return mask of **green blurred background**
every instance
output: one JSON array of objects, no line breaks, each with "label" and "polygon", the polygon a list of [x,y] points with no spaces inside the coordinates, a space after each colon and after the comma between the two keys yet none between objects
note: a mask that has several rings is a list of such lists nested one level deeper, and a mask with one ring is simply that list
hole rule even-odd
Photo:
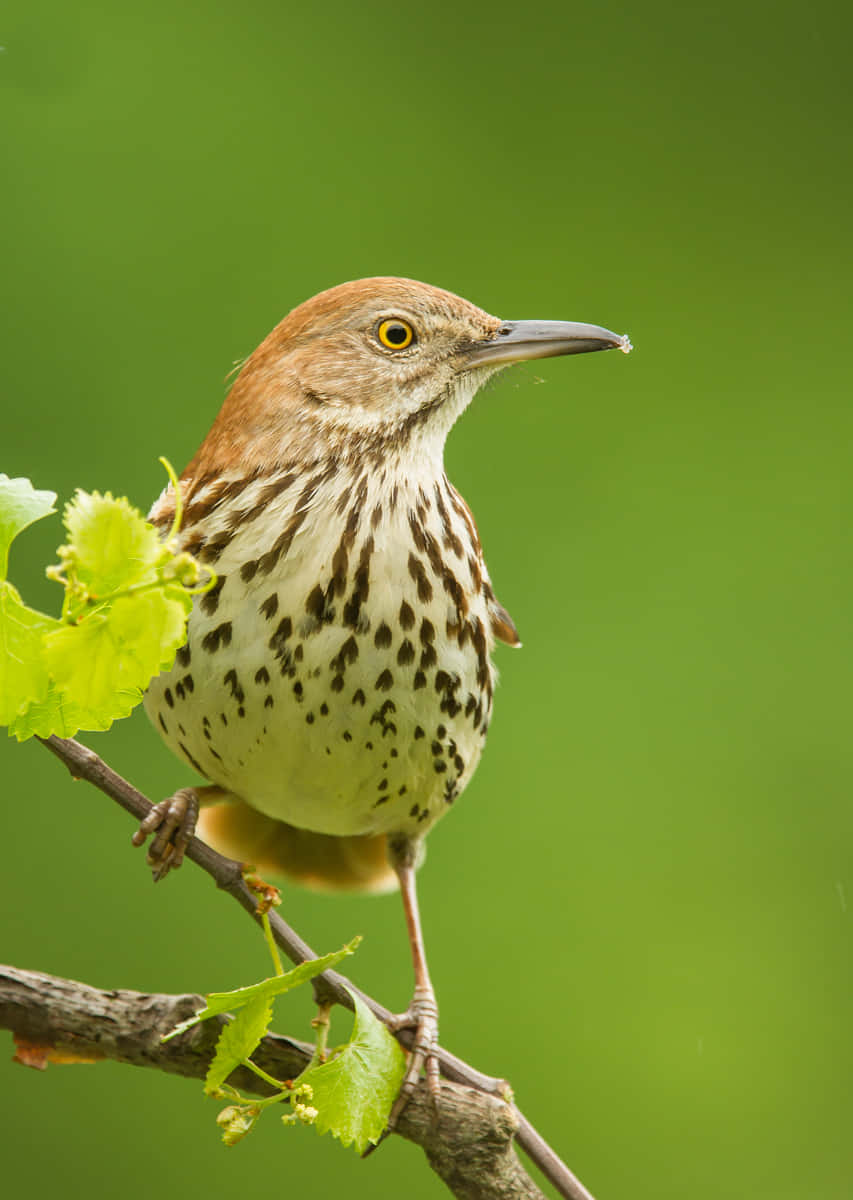
[{"label": "green blurred background", "polygon": [[[405,274],[453,289],[500,316],[582,319],[632,334],[637,352],[515,367],[478,398],[449,441],[448,471],[476,512],[498,594],[519,625],[525,649],[498,651],[502,680],[488,751],[466,798],[432,835],[420,890],[446,1046],[512,1082],[520,1104],[599,1198],[848,1198],[851,1193],[851,906],[849,519],[851,207],[849,5],[781,3],[432,6],[270,3],[102,5],[11,0],[0,18],[2,470],[69,497],[76,485],[125,492],[144,509],[164,483],[157,455],[185,464],[225,395],[225,375],[295,303],[336,282],[373,273]],[[203,991],[245,983],[267,970],[263,946],[242,914],[192,868],[154,890],[124,814],[84,784],[74,784],[38,745],[0,744],[4,849],[3,958],[107,987]],[[438,1197],[445,1192],[414,1147],[394,1139],[366,1163],[309,1130],[284,1131],[270,1118],[244,1146],[225,1151],[198,1084],[113,1065],[28,1073],[1,1055],[4,1182],[40,1197],[60,1190],[139,1197],[271,1188],[355,1197]],[[321,951],[364,933],[353,976],[393,1008],[408,1002],[410,973],[398,900],[320,897],[290,889],[284,907],[293,924]],[[154,798],[189,780],[139,713],[88,742]],[[62,535],[57,518],[28,533],[13,551],[13,576],[31,603],[54,609],[57,592],[42,573]],[[311,1006],[300,998],[281,1010],[280,1028],[305,1036]]]}]

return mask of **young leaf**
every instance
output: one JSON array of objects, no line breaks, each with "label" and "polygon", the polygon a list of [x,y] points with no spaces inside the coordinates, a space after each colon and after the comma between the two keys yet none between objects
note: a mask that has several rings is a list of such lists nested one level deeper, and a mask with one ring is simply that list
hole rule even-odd
[{"label": "young leaf", "polygon": [[350,1039],[334,1059],[324,1064],[309,1068],[299,1076],[298,1085],[309,1084],[313,1091],[312,1105],[319,1111],[315,1123],[318,1133],[330,1132],[346,1146],[353,1144],[358,1153],[363,1153],[369,1143],[377,1143],[385,1128],[388,1116],[405,1074],[405,1056],[396,1039],[355,994],[351,993],[355,1007],[355,1018]]},{"label": "young leaf", "polygon": [[111,494],[89,493],[79,490],[73,500],[65,506],[64,521],[70,540],[60,551],[68,575],[77,579],[91,595],[99,598],[141,582],[154,579],[154,571],[162,555],[162,547],[157,532],[124,497],[114,498]]},{"label": "young leaf", "polygon": [[224,1027],[217,1042],[216,1052],[208,1070],[205,1082],[205,1091],[209,1094],[219,1088],[235,1068],[253,1053],[266,1033],[272,1017],[272,996],[260,993],[240,1010],[234,1019]]},{"label": "young leaf", "polygon": [[47,696],[49,680],[43,649],[43,636],[59,626],[58,622],[25,606],[15,588],[4,580],[0,584],[0,724],[8,725],[31,704],[43,701]]},{"label": "young leaf", "polygon": [[207,996],[207,1005],[193,1017],[187,1019],[161,1038],[162,1043],[167,1041],[204,1020],[224,1012],[237,1009],[262,998],[270,999],[308,981],[327,969],[334,968],[343,958],[353,953],[361,938],[356,938],[340,950],[315,959],[306,961],[280,976],[274,976],[248,987],[228,992],[212,993]]},{"label": "young leaf", "polygon": [[148,682],[140,683],[140,671],[132,653],[124,653],[114,638],[108,617],[97,612],[76,625],[62,627],[47,635],[45,642],[48,669],[57,686],[67,699],[78,708],[82,728],[105,730],[119,717],[127,716],[140,699],[142,686]]},{"label": "young leaf", "polygon": [[226,1146],[234,1145],[245,1137],[251,1130],[258,1119],[262,1110],[261,1106],[249,1104],[229,1105],[220,1112],[217,1118],[217,1122],[222,1130],[222,1140]]},{"label": "young leaf", "polygon": [[9,548],[15,536],[31,524],[55,511],[56,494],[49,491],[39,491],[33,488],[31,482],[25,478],[10,479],[7,475],[0,473],[0,581],[6,580]]},{"label": "young leaf", "polygon": [[9,727],[9,736],[14,736],[21,742],[35,735],[46,738],[54,734],[61,737],[71,737],[82,727],[81,710],[51,683],[46,698],[42,701],[30,704],[13,720]]},{"label": "young leaf", "polygon": [[192,606],[192,597],[181,588],[171,586],[164,589],[154,589],[116,598],[108,614],[111,635],[122,658],[125,686],[146,687],[151,678],[159,672],[163,666],[170,666],[177,650],[185,640],[185,620]]}]

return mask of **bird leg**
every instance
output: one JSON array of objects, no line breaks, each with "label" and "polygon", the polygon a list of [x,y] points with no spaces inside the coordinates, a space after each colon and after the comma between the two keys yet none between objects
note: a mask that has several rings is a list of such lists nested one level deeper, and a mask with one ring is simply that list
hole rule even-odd
[{"label": "bird leg", "polygon": [[180,867],[187,847],[195,834],[200,805],[215,803],[223,798],[223,790],[217,786],[183,788],[153,806],[132,837],[134,846],[142,846],[149,835],[154,834],[147,856],[147,864],[151,866],[155,883],[160,880],[171,870]]},{"label": "bird leg", "polygon": [[403,904],[414,970],[415,984],[413,999],[407,1011],[393,1018],[389,1026],[395,1031],[412,1026],[415,1032],[406,1072],[400,1091],[389,1116],[388,1129],[393,1129],[400,1114],[407,1104],[417,1085],[422,1067],[426,1070],[427,1082],[433,1103],[437,1104],[440,1093],[440,1084],[438,1062],[435,1053],[438,1037],[438,1006],[428,971],[416,892],[415,873],[418,843],[403,837],[389,840],[389,859],[398,877]]}]

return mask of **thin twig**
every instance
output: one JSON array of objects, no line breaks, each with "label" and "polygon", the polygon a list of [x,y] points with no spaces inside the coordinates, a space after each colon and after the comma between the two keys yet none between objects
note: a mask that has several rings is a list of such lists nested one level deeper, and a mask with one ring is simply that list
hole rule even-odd
[{"label": "thin twig", "polygon": [[[216,1041],[228,1018],[214,1017],[163,1044],[160,1036],[204,1004],[200,996],[138,993],[126,990],[104,990],[42,973],[0,966],[0,1025],[15,1032],[18,1062],[43,1069],[51,1062],[68,1063],[108,1059],[203,1080],[215,1052]],[[445,1081],[442,1085],[438,1121],[429,1096],[422,1090],[414,1095],[401,1117],[397,1132],[423,1147],[433,1168],[460,1200],[546,1200],[518,1159],[514,1146],[515,1127],[511,1108],[495,1097]],[[235,1069],[228,1081],[241,1092],[264,1096],[266,1104],[281,1102],[280,1080],[296,1078],[309,1062],[313,1048],[278,1035],[267,1034],[254,1052],[252,1061]]]},{"label": "thin twig", "polygon": [[[40,740],[68,769],[72,776],[91,783],[140,821],[147,815],[153,805],[146,797],[112,769],[94,752],[75,740],[52,737]],[[545,1141],[515,1105],[509,1102],[517,1142],[565,1200],[594,1200],[591,1194]],[[197,838],[192,838],[185,855],[213,878],[219,888],[227,892],[260,924],[257,908],[257,900],[244,881],[242,864],[225,857]],[[437,1053],[441,1074],[450,1081],[470,1087],[494,1097],[505,1098],[509,1090],[506,1081],[486,1075],[439,1046]],[[392,1015],[389,1010],[367,995],[336,971],[325,971],[314,982],[318,1003],[334,1002],[350,1009],[354,1006],[349,992],[356,992],[381,1021],[388,1023]],[[311,948],[275,911],[268,915],[274,940],[292,962],[298,963],[318,957]],[[410,1045],[412,1030],[404,1030],[397,1036],[404,1045]],[[436,1146],[424,1145],[432,1163]]]}]

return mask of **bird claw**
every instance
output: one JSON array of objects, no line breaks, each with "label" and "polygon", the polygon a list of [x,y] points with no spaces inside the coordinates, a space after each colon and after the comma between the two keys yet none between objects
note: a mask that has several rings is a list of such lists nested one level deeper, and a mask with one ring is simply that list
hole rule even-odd
[{"label": "bird claw", "polygon": [[141,846],[150,834],[155,835],[149,847],[146,860],[152,871],[154,882],[161,880],[171,870],[180,867],[187,847],[195,834],[199,810],[199,802],[194,788],[183,788],[164,800],[153,806],[133,836],[132,841],[135,846]]},{"label": "bird claw", "polygon": [[425,1070],[428,1088],[433,1107],[437,1112],[440,1095],[439,1066],[436,1051],[438,1043],[438,1009],[434,992],[430,989],[416,989],[411,1005],[405,1013],[393,1016],[388,1023],[393,1033],[411,1027],[415,1031],[406,1072],[398,1095],[390,1112],[387,1125],[388,1131],[393,1130],[400,1115],[408,1103],[418,1085],[421,1069]]}]

